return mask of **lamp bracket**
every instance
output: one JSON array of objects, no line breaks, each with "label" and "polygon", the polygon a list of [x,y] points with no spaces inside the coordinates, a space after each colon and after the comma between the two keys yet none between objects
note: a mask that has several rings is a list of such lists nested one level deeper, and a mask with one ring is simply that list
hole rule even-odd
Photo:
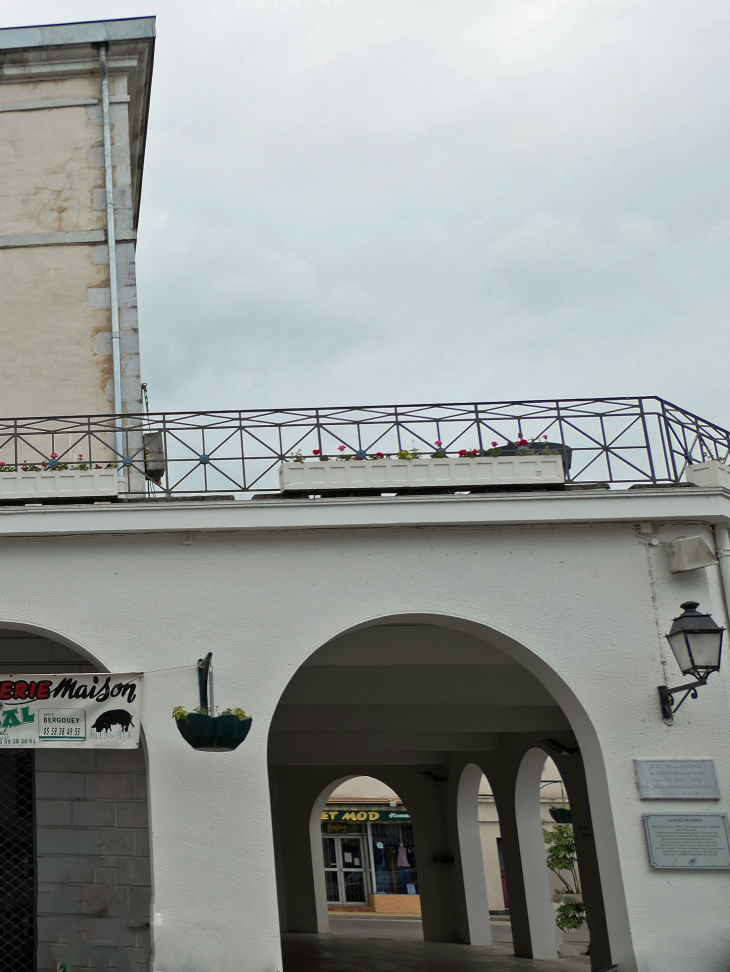
[{"label": "lamp bracket", "polygon": [[[696,681],[673,687],[661,686],[658,687],[662,717],[667,721],[671,721],[674,715],[688,697],[695,699],[697,698],[697,687],[707,684],[708,675],[701,676],[697,675]],[[684,692],[684,694],[678,703],[675,706],[675,693]]]}]

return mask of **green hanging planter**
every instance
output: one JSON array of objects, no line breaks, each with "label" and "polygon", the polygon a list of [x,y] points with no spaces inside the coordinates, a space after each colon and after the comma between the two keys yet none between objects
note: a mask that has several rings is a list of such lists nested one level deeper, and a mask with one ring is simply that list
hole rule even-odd
[{"label": "green hanging planter", "polygon": [[572,824],[572,814],[570,808],[560,807],[550,807],[549,810],[550,815],[555,822],[561,824]]},{"label": "green hanging planter", "polygon": [[190,712],[183,718],[176,718],[176,724],[179,732],[192,748],[205,752],[231,751],[236,749],[248,734],[252,723],[252,717],[241,718],[232,712],[215,716],[198,712]]},{"label": "green hanging planter", "polygon": [[222,752],[235,750],[245,739],[251,728],[252,718],[239,708],[226,710],[218,715],[211,714],[212,704],[212,693],[209,703],[209,680],[212,656],[210,651],[205,658],[198,661],[199,677],[200,705],[197,711],[189,712],[179,705],[172,711],[179,733],[191,747],[199,751],[208,752]]}]

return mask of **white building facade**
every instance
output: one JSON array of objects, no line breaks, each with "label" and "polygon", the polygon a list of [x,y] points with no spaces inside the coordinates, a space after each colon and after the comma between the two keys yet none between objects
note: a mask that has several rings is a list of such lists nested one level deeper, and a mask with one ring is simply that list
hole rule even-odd
[{"label": "white building facade", "polygon": [[[573,817],[594,970],[633,972],[726,972],[730,958],[730,890],[721,847],[694,864],[653,866],[644,830],[647,813],[666,813],[686,829],[684,849],[704,839],[695,822],[728,812],[730,776],[727,669],[723,668],[669,720],[661,716],[657,689],[683,680],[663,636],[688,599],[728,627],[730,490],[724,485],[730,433],[658,399],[638,399],[154,415],[144,421],[155,446],[143,451],[130,435],[118,446],[115,487],[104,495],[71,482],[65,495],[42,484],[71,471],[52,464],[48,431],[72,438],[79,426],[62,413],[78,405],[18,397],[17,412],[32,407],[45,421],[6,422],[7,449],[36,442],[40,468],[0,472],[0,666],[4,673],[144,673],[139,749],[0,748],[1,802],[14,844],[0,880],[4,908],[0,939],[19,972],[118,968],[135,972],[282,972],[281,932],[326,932],[328,921],[321,824],[327,797],[343,782],[358,775],[377,778],[399,795],[412,817],[424,935],[430,941],[484,945],[490,938],[489,900],[480,835],[478,790],[485,774],[497,806],[515,954],[539,962],[558,958],[555,913],[542,836],[540,781],[549,755],[564,782]],[[86,91],[32,90],[35,100],[95,102],[29,109],[85,127],[94,152],[104,142],[97,121],[100,44],[118,73],[113,96],[123,100],[124,77],[149,56],[153,28],[148,20],[1,32],[3,96],[36,65],[74,64]],[[199,704],[199,659],[213,652],[215,703],[253,716],[250,734],[234,752],[197,751],[181,737],[171,711]],[[102,238],[6,244],[0,260],[18,251],[19,300],[26,300],[35,261],[67,251],[84,268],[66,278],[88,354],[88,274],[104,289],[102,217],[82,228]],[[636,760],[712,762],[720,790],[642,795],[634,778]],[[87,421],[82,465],[104,464],[117,419],[94,391],[85,407],[112,417]],[[3,238],[47,232],[20,221],[3,227]],[[675,540],[699,537],[678,570]],[[91,178],[82,165],[86,200],[93,200],[104,166]],[[711,477],[700,486],[692,465]],[[87,356],[77,367],[95,375]],[[279,471],[292,475],[280,490]]]}]

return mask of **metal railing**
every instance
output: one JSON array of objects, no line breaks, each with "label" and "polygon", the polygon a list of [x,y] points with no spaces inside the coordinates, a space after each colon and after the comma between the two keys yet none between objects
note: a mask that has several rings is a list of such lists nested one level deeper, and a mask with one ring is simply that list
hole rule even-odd
[{"label": "metal railing", "polygon": [[[572,450],[568,483],[587,484],[603,483],[619,487],[680,483],[687,464],[713,459],[726,460],[730,452],[730,432],[660,398],[650,397],[520,401],[482,403],[157,413],[146,414],[48,417],[0,420],[0,461],[7,467],[116,464],[123,476],[122,494],[242,494],[278,491],[278,464],[300,456],[360,457],[416,450],[427,456],[440,448],[453,457],[463,449],[485,451],[524,439]],[[121,451],[116,434],[122,424]]]}]

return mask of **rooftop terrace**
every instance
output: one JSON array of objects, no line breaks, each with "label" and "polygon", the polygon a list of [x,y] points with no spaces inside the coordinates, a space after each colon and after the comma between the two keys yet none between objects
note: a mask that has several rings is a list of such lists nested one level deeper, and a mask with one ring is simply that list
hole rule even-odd
[{"label": "rooftop terrace", "polygon": [[714,459],[725,461],[730,453],[730,432],[658,397],[615,398],[406,405],[152,413],[130,415],[52,416],[0,420],[0,468],[10,471],[74,468],[114,465],[123,472],[120,495],[174,495],[233,494],[241,497],[279,493],[279,467],[283,462],[324,460],[360,462],[401,453],[455,457],[464,452],[483,456],[493,452],[514,454],[522,441],[522,452],[563,454],[566,488],[605,486],[614,489],[681,484],[687,465]]}]

